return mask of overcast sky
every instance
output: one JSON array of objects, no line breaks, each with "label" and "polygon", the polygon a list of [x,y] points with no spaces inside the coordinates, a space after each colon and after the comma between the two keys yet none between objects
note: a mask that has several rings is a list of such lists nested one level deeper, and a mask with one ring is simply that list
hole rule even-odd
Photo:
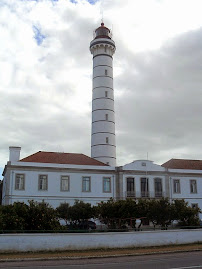
[{"label": "overcast sky", "polygon": [[89,44],[93,37],[93,30],[99,26],[103,15],[105,25],[113,30],[113,38],[117,48],[114,58],[114,78],[116,121],[117,149],[117,164],[122,165],[137,159],[146,159],[148,154],[150,160],[160,164],[172,158],[202,159],[202,18],[201,14],[202,6],[201,0],[82,0],[0,0],[0,7],[0,139],[0,166],[2,170],[8,159],[8,146],[22,146],[21,157],[27,156],[40,150],[49,151],[83,153],[90,156],[92,79],[92,56],[89,51]]}]

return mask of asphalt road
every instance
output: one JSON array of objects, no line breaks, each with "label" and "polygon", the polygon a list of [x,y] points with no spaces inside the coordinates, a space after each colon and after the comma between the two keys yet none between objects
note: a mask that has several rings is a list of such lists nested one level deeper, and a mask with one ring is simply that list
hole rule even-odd
[{"label": "asphalt road", "polygon": [[9,262],[0,262],[0,268],[8,268],[17,269],[21,268],[36,269],[40,268],[47,269],[59,269],[63,268],[74,269],[111,269],[118,268],[125,269],[181,269],[202,269],[202,251],[196,252],[189,252],[179,253],[165,254],[161,254],[138,256],[118,257],[108,258],[85,259],[71,260],[59,260],[37,261]]}]

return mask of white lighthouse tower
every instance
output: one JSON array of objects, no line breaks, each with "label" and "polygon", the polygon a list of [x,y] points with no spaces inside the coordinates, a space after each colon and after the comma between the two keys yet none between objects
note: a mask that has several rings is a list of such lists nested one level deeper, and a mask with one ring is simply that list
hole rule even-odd
[{"label": "white lighthouse tower", "polygon": [[110,30],[101,23],[101,26],[95,30],[95,35],[94,39],[90,42],[90,50],[93,55],[93,83],[92,106],[92,125],[91,148],[91,157],[112,166],[116,166],[116,150],[115,127],[114,97],[113,82],[113,55],[115,51],[115,42],[111,38],[111,34]]}]

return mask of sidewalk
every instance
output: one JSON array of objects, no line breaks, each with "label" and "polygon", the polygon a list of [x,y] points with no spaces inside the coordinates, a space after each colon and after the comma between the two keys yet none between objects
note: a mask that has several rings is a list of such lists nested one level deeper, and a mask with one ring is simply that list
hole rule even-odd
[{"label": "sidewalk", "polygon": [[183,252],[198,251],[202,251],[202,243],[198,243],[200,244],[180,245],[165,246],[155,247],[142,248],[114,249],[106,249],[86,250],[82,250],[84,251],[78,250],[72,251],[72,250],[49,252],[37,252],[15,253],[0,253],[0,262],[31,260],[40,260],[75,259],[80,259],[101,257],[105,257],[128,256],[141,255],[158,254],[162,253]]}]

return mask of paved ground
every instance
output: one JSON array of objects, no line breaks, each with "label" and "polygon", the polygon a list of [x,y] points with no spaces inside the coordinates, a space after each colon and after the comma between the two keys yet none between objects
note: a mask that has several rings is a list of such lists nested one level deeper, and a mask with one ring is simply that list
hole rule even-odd
[{"label": "paved ground", "polygon": [[159,254],[123,257],[100,258],[86,259],[80,259],[62,260],[64,259],[57,260],[35,261],[13,262],[8,262],[0,263],[0,268],[25,269],[25,268],[32,269],[43,268],[60,269],[64,268],[73,269],[109,269],[107,268],[114,269],[163,269],[202,269],[202,254],[199,250],[195,252]]}]

